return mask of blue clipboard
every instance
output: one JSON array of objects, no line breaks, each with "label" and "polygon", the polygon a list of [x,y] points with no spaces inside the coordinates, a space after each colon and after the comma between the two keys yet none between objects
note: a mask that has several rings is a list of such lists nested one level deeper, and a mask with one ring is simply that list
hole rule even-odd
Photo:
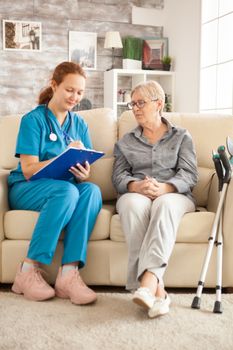
[{"label": "blue clipboard", "polygon": [[32,175],[32,177],[28,180],[35,180],[43,178],[47,178],[63,180],[68,180],[73,177],[69,170],[71,166],[75,166],[78,162],[82,165],[84,165],[86,160],[91,164],[97,160],[105,154],[98,151],[87,149],[79,149],[71,147],[63,152],[55,158],[48,164]]}]

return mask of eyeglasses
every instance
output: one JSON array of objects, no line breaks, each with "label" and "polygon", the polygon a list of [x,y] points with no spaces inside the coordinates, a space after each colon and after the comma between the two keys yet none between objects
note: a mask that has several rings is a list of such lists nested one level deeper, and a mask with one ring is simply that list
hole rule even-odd
[{"label": "eyeglasses", "polygon": [[132,101],[128,103],[127,104],[128,109],[132,110],[136,105],[139,109],[140,109],[144,108],[145,104],[149,102],[156,101],[159,99],[157,97],[156,99],[152,99],[149,101],[139,100],[135,102],[136,101]]}]

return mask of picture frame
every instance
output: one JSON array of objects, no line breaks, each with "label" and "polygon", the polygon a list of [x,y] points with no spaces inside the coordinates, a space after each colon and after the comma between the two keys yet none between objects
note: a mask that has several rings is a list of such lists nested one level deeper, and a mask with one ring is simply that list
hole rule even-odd
[{"label": "picture frame", "polygon": [[143,43],[142,64],[142,68],[144,69],[157,70],[162,70],[163,66],[162,61],[163,57],[168,55],[168,38],[166,37],[161,38],[159,37],[146,37],[148,38],[144,38]]},{"label": "picture frame", "polygon": [[16,51],[14,50],[21,51],[29,51],[36,52],[41,51],[41,43],[42,31],[40,22],[30,21],[7,20],[3,20],[3,50]]},{"label": "picture frame", "polygon": [[69,61],[73,61],[74,62],[79,63],[84,70],[96,70],[97,58],[97,33],[89,32],[88,32],[69,31]]}]

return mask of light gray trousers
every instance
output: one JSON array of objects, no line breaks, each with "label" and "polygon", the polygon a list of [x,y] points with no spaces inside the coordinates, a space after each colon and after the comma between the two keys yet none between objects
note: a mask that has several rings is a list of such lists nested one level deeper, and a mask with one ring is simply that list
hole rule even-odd
[{"label": "light gray trousers", "polygon": [[143,195],[136,193],[126,193],[119,198],[117,202],[117,210],[119,214],[124,234],[127,242],[129,258],[128,259],[128,268],[126,289],[131,290],[137,289],[139,285],[139,280],[143,273],[147,270],[155,274],[159,280],[159,284],[163,285],[163,276],[167,266],[169,258],[172,252],[175,242],[177,230],[182,217],[185,213],[195,211],[195,205],[189,198],[182,194],[172,193],[164,194],[153,201]]}]

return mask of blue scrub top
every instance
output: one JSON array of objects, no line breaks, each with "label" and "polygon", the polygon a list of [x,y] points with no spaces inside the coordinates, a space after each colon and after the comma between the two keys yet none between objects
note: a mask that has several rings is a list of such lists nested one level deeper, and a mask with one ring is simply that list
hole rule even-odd
[{"label": "blue scrub top", "polygon": [[[33,110],[22,117],[16,145],[16,157],[20,157],[20,154],[38,156],[40,162],[53,158],[63,152],[67,147],[66,138],[63,132],[69,135],[74,140],[81,140],[86,148],[92,148],[92,145],[87,124],[81,117],[73,112],[70,112],[71,119],[68,114],[62,126],[59,123],[57,119],[50,109],[48,109],[48,115],[52,128],[52,132],[57,135],[57,141],[52,141],[48,138],[51,132],[49,124],[46,118],[46,105],[39,105]],[[26,181],[26,180],[22,172],[20,161],[17,168],[11,172],[8,178],[8,183],[10,186],[19,181]]]}]

